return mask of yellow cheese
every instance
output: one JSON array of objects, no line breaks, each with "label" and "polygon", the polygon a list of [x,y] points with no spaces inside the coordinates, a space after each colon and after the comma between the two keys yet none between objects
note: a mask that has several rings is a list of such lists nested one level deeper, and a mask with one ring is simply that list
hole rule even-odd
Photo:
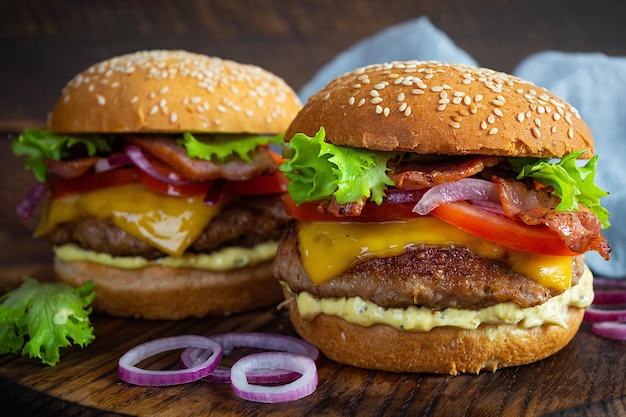
[{"label": "yellow cheese", "polygon": [[133,184],[124,186],[105,188],[78,195],[74,195],[52,200],[48,204],[35,234],[40,237],[53,230],[58,224],[86,216],[93,216],[100,219],[110,218],[117,227],[125,231],[130,235],[147,242],[172,256],[181,256],[191,243],[197,239],[206,225],[218,214],[223,203],[213,206],[204,205],[202,196],[184,197],[176,197],[154,193],[140,184]]},{"label": "yellow cheese", "polygon": [[502,260],[508,262],[514,270],[534,280],[544,286],[564,290],[570,287],[572,257],[540,255],[522,252],[506,248],[461,230],[433,217],[429,216],[405,221],[377,223],[299,222],[298,229],[299,249],[303,265],[313,283],[319,285],[328,281],[362,261],[374,257],[393,257],[406,252],[410,247],[422,244],[467,247],[475,254],[484,258]]},{"label": "yellow cheese", "polygon": [[[428,308],[413,306],[406,308],[383,308],[372,302],[357,297],[345,298],[318,298],[307,292],[301,292],[294,296],[299,313],[305,320],[312,320],[317,314],[335,315],[351,323],[366,327],[376,324],[384,324],[405,331],[428,331],[436,327],[447,326],[465,329],[475,329],[481,324],[507,324],[516,325],[522,328],[530,328],[547,324],[567,328],[566,319],[568,307],[587,308],[593,300],[593,276],[586,266],[585,271],[577,285],[537,306],[522,309],[513,303],[504,303],[476,310],[469,310],[449,308],[442,311],[434,311]],[[284,288],[290,291],[287,283],[281,282]]]}]

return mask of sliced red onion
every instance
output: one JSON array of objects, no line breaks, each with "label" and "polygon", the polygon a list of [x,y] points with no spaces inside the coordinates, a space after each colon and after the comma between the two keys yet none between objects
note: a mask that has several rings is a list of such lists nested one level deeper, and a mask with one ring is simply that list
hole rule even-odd
[{"label": "sliced red onion", "polygon": [[138,146],[130,145],[123,148],[126,154],[138,168],[151,176],[169,184],[178,185],[185,185],[190,183],[191,181],[186,179],[182,180],[174,178],[164,175],[156,169],[153,165],[145,156]]},{"label": "sliced red onion", "polygon": [[113,169],[132,164],[132,161],[128,155],[124,154],[116,154],[106,158],[101,158],[95,163],[94,168],[95,172],[98,173],[104,172]]},{"label": "sliced red onion", "polygon": [[500,202],[498,190],[496,184],[485,180],[473,178],[464,178],[456,181],[443,183],[430,188],[413,208],[414,212],[425,216],[439,205],[451,202],[469,200]]},{"label": "sliced red onion", "polygon": [[[190,335],[186,335],[159,339],[139,345],[129,350],[119,359],[118,368],[118,375],[121,380],[132,384],[146,386],[162,386],[182,384],[199,380],[207,376],[217,368],[223,354],[221,346],[218,342],[206,337]],[[197,347],[210,350],[212,354],[200,363],[186,369],[176,370],[157,371],[141,369],[135,366],[139,362],[154,355],[171,350],[188,348]]]},{"label": "sliced red onion", "polygon": [[422,197],[426,191],[425,189],[419,190],[390,189],[385,191],[386,193],[384,200],[387,203],[410,203],[419,201]]},{"label": "sliced red onion", "polygon": [[[235,362],[231,369],[231,385],[235,393],[241,398],[252,401],[266,403],[273,403],[291,401],[299,399],[309,395],[315,391],[318,381],[317,369],[315,363],[311,358],[300,355],[282,352],[265,352],[245,356]],[[301,374],[300,378],[287,384],[266,386],[250,384],[247,379],[248,372],[257,369],[266,369],[273,368],[288,369]]]},{"label": "sliced red onion", "polygon": [[622,340],[626,340],[626,323],[610,322],[602,322],[592,325],[592,332],[600,336],[613,339]]},{"label": "sliced red onion", "polygon": [[[221,345],[224,355],[228,355],[236,348],[250,348],[267,349],[301,355],[311,358],[317,364],[321,358],[318,348],[301,339],[283,335],[260,333],[237,333],[233,332],[210,337]],[[249,372],[247,376],[250,383],[282,383],[288,381],[292,381],[300,375],[290,370],[272,368],[270,369],[259,369]],[[206,354],[202,349],[194,348],[188,348],[181,353],[181,365],[188,368],[194,366],[198,360],[202,360]],[[231,383],[231,372],[229,368],[218,367],[215,371],[203,379],[208,382]]]},{"label": "sliced red onion", "polygon": [[28,220],[40,202],[44,197],[48,191],[49,187],[48,183],[38,183],[32,187],[24,198],[18,204],[15,209],[15,211],[20,218],[24,220]]},{"label": "sliced red onion", "polygon": [[603,306],[626,304],[626,291],[601,291],[595,290],[593,304],[596,305],[605,305]]},{"label": "sliced red onion", "polygon": [[224,178],[214,179],[211,185],[203,200],[205,205],[213,206],[217,205],[223,196],[224,195],[225,187],[228,181]]},{"label": "sliced red onion", "polygon": [[592,306],[585,311],[584,320],[590,322],[613,322],[626,321],[626,309],[606,310],[597,309]]}]

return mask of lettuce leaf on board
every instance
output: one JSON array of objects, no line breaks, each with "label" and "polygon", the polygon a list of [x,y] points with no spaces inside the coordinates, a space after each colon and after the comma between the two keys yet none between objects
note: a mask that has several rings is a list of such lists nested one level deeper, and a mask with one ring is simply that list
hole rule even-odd
[{"label": "lettuce leaf on board", "polygon": [[32,358],[38,358],[45,364],[53,366],[60,360],[60,348],[69,346],[73,343],[83,347],[94,341],[94,329],[90,322],[91,304],[95,295],[92,280],[77,289],[62,283],[42,283],[30,277],[24,277],[22,285],[0,297],[0,354],[13,353],[27,355]]}]

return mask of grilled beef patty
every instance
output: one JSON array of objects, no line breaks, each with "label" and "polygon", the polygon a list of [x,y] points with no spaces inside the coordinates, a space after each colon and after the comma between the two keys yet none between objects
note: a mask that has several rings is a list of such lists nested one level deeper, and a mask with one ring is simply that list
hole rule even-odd
[{"label": "grilled beef patty", "polygon": [[[250,247],[263,242],[279,239],[288,221],[288,217],[285,213],[278,195],[249,197],[233,203],[225,207],[205,228],[200,236],[191,246],[188,251],[195,253],[207,253],[223,246],[237,246]],[[111,220],[101,220],[94,217],[86,217],[71,222],[63,223],[48,235],[49,241],[55,246],[71,243],[75,243],[86,249],[118,256],[140,256],[150,259],[155,259],[166,255],[162,251],[114,226]]]},{"label": "grilled beef patty", "polygon": [[[287,282],[293,292],[306,291],[318,297],[351,297],[358,296],[386,308],[404,308],[412,305],[441,310],[447,308],[478,309],[505,302],[512,302],[523,308],[537,305],[558,294],[562,291],[543,287],[536,282],[514,271],[504,262],[479,257],[465,247],[442,247],[423,245],[414,247],[410,251],[395,257],[370,259],[358,264],[334,279],[319,286],[314,285],[303,267],[298,249],[296,228],[292,221],[279,247],[275,265],[275,276],[280,280]],[[573,283],[577,282],[583,271],[583,256],[573,257]]]}]

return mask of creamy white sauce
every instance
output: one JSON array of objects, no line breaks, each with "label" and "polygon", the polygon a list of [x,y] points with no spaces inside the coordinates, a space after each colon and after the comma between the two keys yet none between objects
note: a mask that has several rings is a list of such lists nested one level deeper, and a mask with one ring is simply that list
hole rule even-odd
[{"label": "creamy white sauce", "polygon": [[263,243],[251,248],[239,247],[229,247],[206,254],[187,254],[182,257],[167,256],[153,260],[149,260],[142,257],[118,257],[103,253],[99,253],[83,249],[76,245],[70,244],[59,246],[53,248],[56,257],[65,262],[86,261],[112,266],[123,269],[138,269],[153,265],[158,265],[172,267],[204,269],[214,271],[227,271],[257,264],[271,260],[275,257],[278,243],[274,241]]},{"label": "creamy white sauce", "polygon": [[[363,326],[370,326],[376,324],[385,324],[404,331],[428,331],[435,327],[450,326],[465,329],[476,329],[481,323],[496,324],[514,324],[522,328],[529,328],[549,324],[567,328],[566,317],[569,306],[587,308],[593,300],[593,276],[586,266],[585,271],[578,284],[558,296],[553,297],[543,304],[533,307],[521,308],[513,303],[504,303],[477,310],[469,310],[449,308],[441,311],[434,311],[428,308],[412,306],[405,308],[384,308],[358,297],[342,298],[318,298],[307,292],[301,292],[295,296],[299,313],[306,320],[313,319],[317,314],[335,315],[351,323]],[[283,286],[288,289],[288,285],[282,281]]]}]

